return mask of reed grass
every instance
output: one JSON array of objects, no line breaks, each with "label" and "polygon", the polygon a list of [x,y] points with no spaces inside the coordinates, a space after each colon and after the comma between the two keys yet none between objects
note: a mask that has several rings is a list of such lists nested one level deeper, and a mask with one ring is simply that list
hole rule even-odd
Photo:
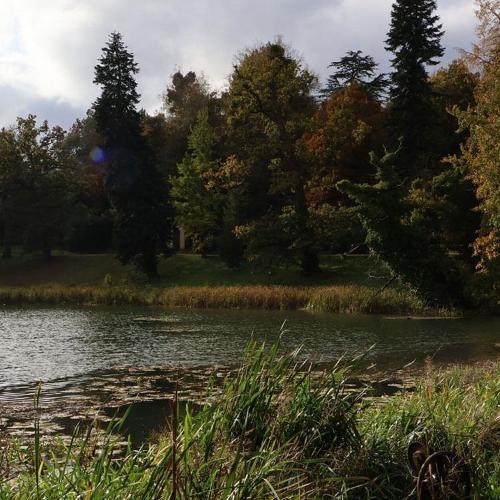
[{"label": "reed grass", "polygon": [[317,312],[349,314],[353,313],[407,315],[428,315],[449,316],[456,313],[453,311],[433,309],[427,306],[411,292],[398,289],[389,288],[378,292],[369,287],[357,285],[301,287],[283,286],[219,286],[215,287],[203,286],[154,287],[100,286],[54,286],[10,287],[0,288],[0,305],[41,304],[74,305],[135,305],[204,308],[287,310],[306,309]]},{"label": "reed grass", "polygon": [[[268,347],[250,342],[243,365],[236,375],[227,378],[221,393],[194,415],[188,409],[180,422],[176,412],[170,428],[159,442],[135,451],[129,445],[119,457],[113,436],[122,429],[123,419],[111,424],[99,447],[88,432],[81,437],[76,433],[68,446],[46,448],[36,436],[34,454],[14,445],[0,456],[0,499],[60,498],[167,499],[356,498],[406,498],[414,493],[414,483],[406,463],[406,448],[411,441],[418,439],[437,449],[453,450],[471,467],[474,498],[498,498],[500,491],[499,421],[500,387],[500,369],[498,365],[487,368],[456,368],[450,371],[428,371],[414,393],[404,393],[382,403],[365,399],[365,389],[351,390],[346,383],[354,363],[342,361],[320,377],[314,376],[310,366],[298,361],[298,352],[281,356],[279,344]],[[35,473],[33,463],[39,460]]]}]

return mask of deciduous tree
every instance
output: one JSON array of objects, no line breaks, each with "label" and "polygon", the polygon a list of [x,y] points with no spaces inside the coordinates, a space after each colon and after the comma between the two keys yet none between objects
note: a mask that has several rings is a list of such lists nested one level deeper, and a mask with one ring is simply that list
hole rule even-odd
[{"label": "deciduous tree", "polygon": [[[289,50],[281,41],[264,45],[242,54],[230,79],[228,119],[230,142],[246,176],[244,184],[245,191],[240,198],[240,227],[237,232],[247,243],[248,255],[256,258],[265,256],[266,260],[271,257],[289,262],[296,260],[306,274],[318,269],[318,260],[305,192],[305,186],[310,175],[310,165],[303,150],[304,146],[300,141],[315,108],[312,92],[316,84],[316,79]],[[265,239],[264,234],[273,235],[272,239]],[[293,217],[293,224],[288,223]]]}]

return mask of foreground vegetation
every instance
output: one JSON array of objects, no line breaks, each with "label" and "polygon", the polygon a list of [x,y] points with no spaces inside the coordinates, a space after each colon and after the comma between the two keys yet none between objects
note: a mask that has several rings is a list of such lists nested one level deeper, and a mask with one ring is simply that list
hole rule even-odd
[{"label": "foreground vegetation", "polygon": [[[117,458],[117,446],[111,432],[98,446],[92,433],[74,437],[69,445],[41,443],[38,427],[33,446],[23,448],[14,442],[5,443],[0,459],[0,498],[94,498],[199,498],[208,499],[281,498],[402,498],[415,493],[415,482],[407,462],[407,447],[417,440],[433,451],[446,451],[454,454],[454,462],[469,477],[472,496],[476,498],[497,498],[500,493],[500,422],[498,418],[500,399],[500,367],[458,367],[446,370],[429,369],[419,381],[415,392],[404,392],[383,401],[366,398],[367,389],[352,391],[346,383],[352,369],[341,362],[320,377],[298,361],[297,352],[281,357],[277,344],[270,349],[251,343],[248,348],[244,364],[237,374],[227,378],[221,393],[194,415],[188,409],[182,419],[174,413],[170,427],[157,442],[139,450],[129,447]],[[459,498],[464,498],[467,483],[452,471],[449,477],[441,477],[441,485]],[[121,421],[114,424],[116,431],[121,427]]]}]

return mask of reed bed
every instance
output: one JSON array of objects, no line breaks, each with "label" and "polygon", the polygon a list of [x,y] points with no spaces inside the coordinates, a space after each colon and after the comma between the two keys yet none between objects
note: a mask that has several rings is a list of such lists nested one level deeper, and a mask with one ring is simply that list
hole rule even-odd
[{"label": "reed bed", "polygon": [[120,431],[124,419],[111,424],[105,437],[98,445],[91,432],[81,435],[76,433],[69,445],[44,445],[37,425],[33,445],[27,448],[13,443],[5,445],[0,456],[0,498],[27,499],[91,498],[96,499],[220,499],[393,498],[414,498],[415,484],[405,459],[408,443],[418,439],[434,449],[453,451],[467,464],[471,472],[473,498],[498,498],[500,491],[500,425],[498,414],[500,399],[500,367],[429,371],[414,393],[403,393],[383,403],[365,399],[366,389],[353,390],[346,384],[354,362],[341,361],[320,377],[314,376],[310,366],[298,361],[297,352],[281,356],[278,343],[270,348],[251,342],[248,347],[245,361],[237,374],[227,378],[222,391],[196,414],[187,411],[181,420],[175,411],[168,428],[159,442],[135,451],[130,445],[117,457],[115,433]]},{"label": "reed bed", "polygon": [[0,288],[0,304],[7,305],[32,304],[105,305],[146,305],[195,308],[209,308],[285,310],[307,309],[315,312],[338,313],[348,314],[353,313],[407,315],[453,315],[453,311],[439,310],[429,308],[411,292],[391,288],[379,291],[360,285],[303,287],[279,286],[192,286],[167,287],[63,286],[56,285],[52,286],[15,287]]}]

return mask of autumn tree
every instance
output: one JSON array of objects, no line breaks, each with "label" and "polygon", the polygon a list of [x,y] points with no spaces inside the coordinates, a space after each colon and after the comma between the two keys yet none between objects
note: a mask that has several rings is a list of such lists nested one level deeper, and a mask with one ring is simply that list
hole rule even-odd
[{"label": "autumn tree", "polygon": [[315,237],[322,249],[335,252],[344,252],[361,246],[364,238],[363,232],[349,198],[339,192],[335,184],[344,178],[359,183],[371,181],[374,171],[370,161],[370,151],[381,153],[385,137],[384,128],[386,113],[378,100],[373,97],[359,84],[355,82],[344,89],[334,93],[320,105],[303,140],[310,157],[311,166],[310,175],[306,188],[306,195],[313,222]]},{"label": "autumn tree", "polygon": [[475,105],[475,90],[479,80],[478,75],[470,70],[464,60],[455,60],[445,67],[441,68],[430,77],[429,81],[432,93],[432,101],[434,122],[430,125],[433,139],[429,145],[436,162],[450,155],[459,153],[461,144],[468,138],[468,131],[459,129],[459,124],[454,109],[464,111]]},{"label": "autumn tree", "polygon": [[443,34],[442,27],[436,14],[436,0],[396,0],[392,7],[390,28],[386,42],[386,49],[394,55],[391,61],[394,70],[391,76],[392,82],[390,96],[390,111],[394,142],[401,141],[402,147],[400,158],[401,175],[413,178],[431,174],[435,166],[431,164],[429,155],[431,138],[429,130],[433,120],[430,85],[428,79],[427,66],[436,65],[444,51],[440,41]]},{"label": "autumn tree", "polygon": [[114,229],[117,258],[124,264],[132,263],[150,278],[157,276],[157,256],[160,251],[167,253],[171,235],[167,195],[160,175],[154,164],[153,156],[141,132],[141,117],[136,108],[140,98],[135,79],[138,69],[133,56],[124,45],[121,34],[116,32],[111,35],[95,68],[95,77],[94,82],[102,88],[102,92],[94,104],[94,110],[97,130],[103,139],[102,150],[106,167],[106,185],[115,213]]},{"label": "autumn tree", "polygon": [[318,267],[318,257],[311,225],[305,187],[310,175],[310,165],[304,154],[304,146],[301,140],[315,108],[312,92],[316,84],[316,79],[292,54],[290,50],[280,42],[267,44],[245,52],[240,58],[230,79],[228,121],[229,147],[233,149],[237,174],[244,177],[238,203],[239,224],[234,230],[246,244],[247,256],[268,261],[298,262],[304,273],[314,272]]},{"label": "autumn tree", "polygon": [[479,268],[496,277],[494,287],[498,296],[500,292],[498,287],[500,272],[500,105],[500,1],[496,0],[491,1],[479,0],[477,13],[479,22],[478,29],[478,42],[473,51],[467,58],[468,62],[481,71],[481,78],[475,92],[476,106],[466,110],[455,109],[462,128],[468,131],[470,135],[462,150],[462,155],[454,159],[457,164],[465,164],[468,169],[469,175],[475,186],[482,217],[481,229],[474,244],[475,251],[480,260]]},{"label": "autumn tree", "polygon": [[307,196],[310,204],[317,205],[324,203],[338,204],[340,194],[334,185],[342,179],[348,179],[357,183],[369,181],[374,172],[370,159],[370,151],[381,153],[385,137],[384,130],[386,114],[380,103],[374,98],[358,83],[353,83],[347,87],[333,94],[321,104],[304,136],[303,141],[312,157],[311,177],[308,181]]}]

